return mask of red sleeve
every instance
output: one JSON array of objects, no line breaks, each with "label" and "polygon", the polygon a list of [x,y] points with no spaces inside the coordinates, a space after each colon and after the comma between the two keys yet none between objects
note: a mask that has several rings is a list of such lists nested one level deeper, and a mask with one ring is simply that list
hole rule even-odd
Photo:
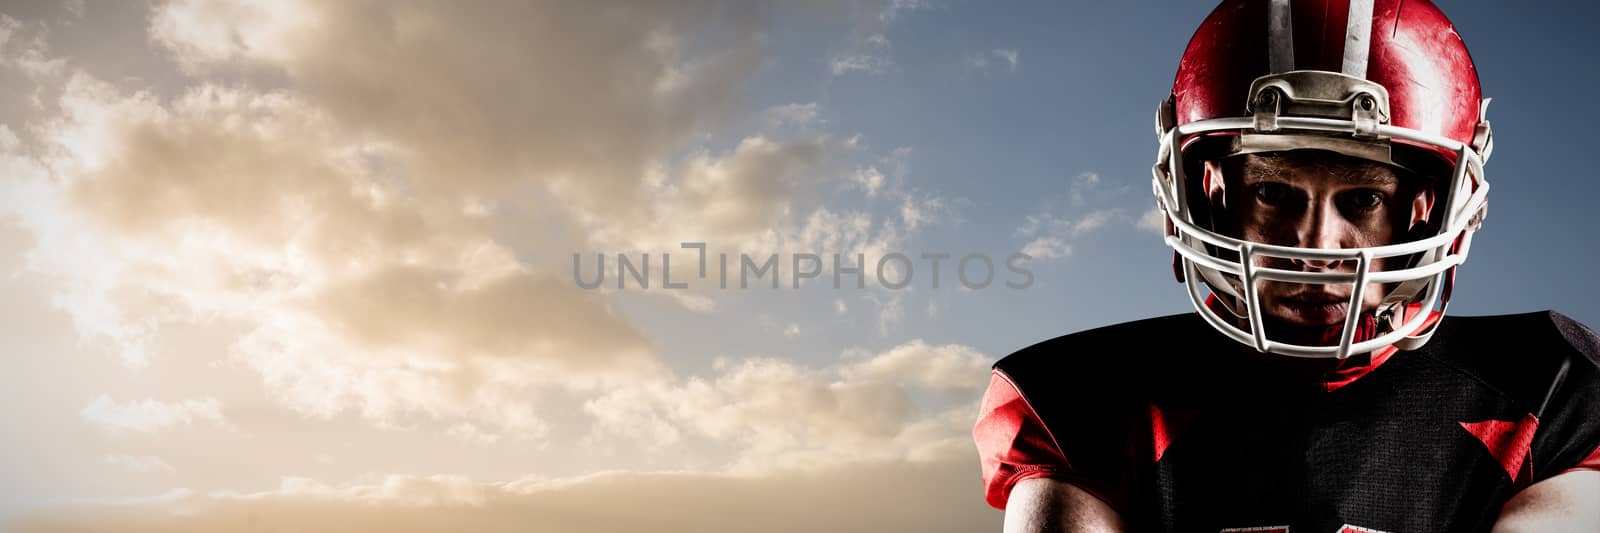
[{"label": "red sleeve", "polygon": [[997,370],[992,372],[991,380],[982,400],[978,419],[973,429],[973,437],[979,453],[985,487],[985,500],[991,507],[1004,510],[1012,487],[1019,481],[1036,477],[1065,476],[1070,470],[1068,462],[1056,441],[1033,409],[1020,394],[1015,385]]},{"label": "red sleeve", "polygon": [[1600,447],[1597,447],[1589,456],[1573,467],[1563,471],[1562,473],[1574,471],[1589,470],[1600,471]]}]

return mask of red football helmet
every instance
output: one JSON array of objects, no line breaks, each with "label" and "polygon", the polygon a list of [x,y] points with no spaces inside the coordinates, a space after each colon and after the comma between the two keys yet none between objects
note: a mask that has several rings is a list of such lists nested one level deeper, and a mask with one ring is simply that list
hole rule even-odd
[{"label": "red football helmet", "polygon": [[[1482,167],[1493,145],[1474,64],[1450,21],[1428,0],[1226,0],[1213,11],[1196,32],[1182,56],[1171,95],[1160,104],[1157,117],[1159,152],[1153,171],[1153,189],[1167,222],[1166,243],[1174,249],[1174,270],[1199,314],[1222,333],[1260,351],[1303,357],[1344,357],[1392,346],[1413,350],[1427,341],[1434,328],[1422,329],[1431,310],[1447,306],[1455,268],[1465,261],[1472,235],[1485,217],[1487,188]],[[1427,225],[1404,242],[1375,247],[1327,249],[1288,247],[1242,240],[1217,232],[1199,180],[1202,162],[1241,154],[1304,149],[1326,150],[1392,165],[1429,178],[1437,199]],[[1352,297],[1338,345],[1306,346],[1273,340],[1265,330],[1256,281],[1352,285]],[[1368,340],[1354,341],[1368,284],[1391,288],[1373,315],[1386,331]],[[1308,272],[1251,265],[1256,257],[1312,261],[1352,261],[1354,272]],[[1214,311],[1199,289],[1202,281],[1244,328]],[[1373,270],[1374,260],[1403,261],[1403,269]]]}]

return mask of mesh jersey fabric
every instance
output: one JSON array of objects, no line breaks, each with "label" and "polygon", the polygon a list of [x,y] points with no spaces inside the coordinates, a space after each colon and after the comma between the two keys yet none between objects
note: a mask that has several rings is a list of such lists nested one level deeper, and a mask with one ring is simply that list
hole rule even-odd
[{"label": "mesh jersey fabric", "polygon": [[1556,312],[1480,317],[1445,317],[1433,339],[1420,350],[1395,352],[1355,379],[1332,388],[1321,378],[1348,370],[1316,366],[1343,363],[1258,354],[1223,337],[1192,313],[1137,321],[1061,336],[1018,351],[997,362],[973,433],[983,466],[986,502],[999,509],[1017,480],[1043,476],[1070,481],[1112,505],[1136,531],[1217,531],[1230,528],[1291,527],[1297,531],[1336,531],[1347,525],[1381,531],[1488,531],[1506,500],[1531,483],[1577,468],[1600,469],[1600,343],[1590,329]]}]

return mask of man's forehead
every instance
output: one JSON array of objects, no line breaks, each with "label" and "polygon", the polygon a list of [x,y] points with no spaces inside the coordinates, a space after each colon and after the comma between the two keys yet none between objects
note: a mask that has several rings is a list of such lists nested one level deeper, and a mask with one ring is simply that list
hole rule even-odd
[{"label": "man's forehead", "polygon": [[1396,184],[1400,181],[1395,169],[1385,164],[1329,152],[1315,151],[1306,151],[1283,154],[1247,154],[1236,157],[1242,159],[1241,178],[1246,182],[1269,180],[1295,181],[1310,180],[1363,185],[1385,185]]}]

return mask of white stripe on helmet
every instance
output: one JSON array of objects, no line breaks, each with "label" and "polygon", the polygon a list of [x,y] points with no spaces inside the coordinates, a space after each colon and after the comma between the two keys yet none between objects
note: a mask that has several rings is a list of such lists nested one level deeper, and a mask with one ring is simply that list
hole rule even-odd
[{"label": "white stripe on helmet", "polygon": [[1290,14],[1290,0],[1271,0],[1269,4],[1268,16],[1269,66],[1270,73],[1276,74],[1293,70],[1294,66],[1294,55],[1293,38]]},{"label": "white stripe on helmet", "polygon": [[1365,79],[1367,75],[1368,59],[1373,18],[1373,0],[1350,0],[1343,54],[1342,73],[1348,75]]}]

